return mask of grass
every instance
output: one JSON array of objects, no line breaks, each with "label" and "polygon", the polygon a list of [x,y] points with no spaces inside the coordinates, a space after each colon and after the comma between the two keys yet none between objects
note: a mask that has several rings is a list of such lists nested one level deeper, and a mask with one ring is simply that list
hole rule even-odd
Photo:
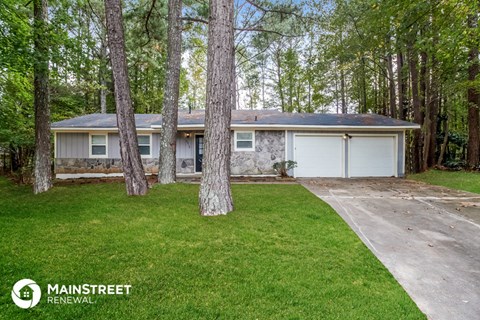
[{"label": "grass", "polygon": [[461,190],[476,193],[480,193],[480,172],[452,171],[434,170],[430,170],[419,174],[409,175],[408,178],[414,180],[420,181],[431,184],[436,185],[444,186],[453,189]]},{"label": "grass", "polygon": [[[426,319],[392,276],[330,207],[298,185],[233,185],[236,212],[220,217],[199,217],[197,207],[198,185],[155,186],[146,197],[126,197],[123,184],[59,186],[44,194],[33,196],[29,188],[14,185],[0,177],[0,318],[5,319],[309,319]],[[91,296],[96,304],[47,304],[46,285],[57,284],[131,284],[132,290],[129,296]],[[10,295],[13,284],[23,278],[33,279],[41,286],[43,295],[39,305],[24,311],[13,304]]]}]

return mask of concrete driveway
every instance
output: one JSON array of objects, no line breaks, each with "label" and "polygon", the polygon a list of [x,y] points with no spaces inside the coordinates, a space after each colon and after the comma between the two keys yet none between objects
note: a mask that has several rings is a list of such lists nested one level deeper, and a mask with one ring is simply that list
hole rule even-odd
[{"label": "concrete driveway", "polygon": [[301,179],[300,183],[334,208],[389,270],[427,316],[431,319],[473,319],[480,319],[480,195],[471,193],[457,191],[401,179],[387,178],[385,179]]}]

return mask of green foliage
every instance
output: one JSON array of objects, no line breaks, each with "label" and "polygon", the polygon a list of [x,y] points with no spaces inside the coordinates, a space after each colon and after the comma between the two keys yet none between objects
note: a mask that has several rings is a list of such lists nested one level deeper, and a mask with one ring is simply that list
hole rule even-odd
[{"label": "green foliage", "polygon": [[[226,216],[207,218],[198,215],[198,185],[177,184],[167,186],[155,185],[147,196],[131,198],[125,195],[124,185],[119,183],[57,186],[45,194],[33,196],[29,188],[16,186],[0,178],[1,231],[0,246],[0,290],[5,293],[0,296],[3,317],[7,319],[176,319],[294,319],[300,317],[318,319],[426,319],[415,304],[393,277],[332,208],[299,185],[233,185],[232,190],[236,205],[235,212]],[[24,311],[13,304],[9,293],[14,283],[27,275],[36,281],[43,290],[48,284],[132,284],[131,294],[127,296],[92,296],[93,304],[70,304],[58,305],[46,303],[46,293],[35,308]]]},{"label": "green foliage", "polygon": [[288,177],[288,171],[293,169],[297,167],[297,162],[295,161],[290,160],[286,161],[283,161],[277,162],[273,164],[273,169],[282,177]]},{"label": "green foliage", "polygon": [[[100,112],[100,90],[106,91],[108,112],[115,112],[113,97],[113,87],[106,43],[104,4],[102,0],[77,1],[55,0],[49,2],[49,23],[43,30],[49,49],[51,120],[56,121],[88,113]],[[17,0],[0,1],[0,98],[0,148],[12,152],[12,163],[22,158],[18,163],[27,165],[31,159],[23,159],[23,155],[30,157],[31,152],[24,152],[33,148],[34,134],[33,86],[33,65],[35,58],[32,51],[33,47],[32,21],[33,11],[31,2],[21,2]],[[143,0],[128,2],[125,11],[126,39],[132,94],[136,112],[146,113],[161,112],[165,72],[164,65],[166,54],[166,25],[165,18],[167,11],[165,2],[157,2],[146,24],[145,20],[152,1]],[[188,85],[184,79],[182,89],[186,93]]]}]

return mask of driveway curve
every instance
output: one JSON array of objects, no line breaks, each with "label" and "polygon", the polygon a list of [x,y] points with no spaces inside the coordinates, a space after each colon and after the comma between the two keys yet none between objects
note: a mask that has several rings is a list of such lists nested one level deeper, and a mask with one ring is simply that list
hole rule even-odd
[{"label": "driveway curve", "polygon": [[299,179],[300,183],[335,209],[400,283],[429,319],[440,320],[458,320],[480,319],[480,195],[397,178],[373,179],[322,179]]}]

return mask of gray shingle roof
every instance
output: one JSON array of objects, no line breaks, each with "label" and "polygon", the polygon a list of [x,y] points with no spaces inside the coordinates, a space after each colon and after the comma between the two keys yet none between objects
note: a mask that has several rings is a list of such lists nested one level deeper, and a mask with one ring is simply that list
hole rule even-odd
[{"label": "gray shingle roof", "polygon": [[[374,127],[402,127],[415,128],[420,127],[413,123],[374,114],[322,114],[300,113],[282,113],[277,111],[265,110],[232,110],[232,125],[270,126],[296,126],[300,127],[305,126],[339,127],[343,126],[348,127],[352,126],[369,128]],[[74,118],[53,123],[51,128],[116,128],[116,114],[90,114]],[[200,125],[204,125],[205,112],[202,110],[196,110],[189,113],[183,111],[179,112],[179,126]],[[158,114],[135,114],[137,128],[143,128],[160,127],[162,122],[162,117]]]},{"label": "gray shingle roof", "polygon": [[[81,116],[57,122],[52,123],[52,128],[117,128],[116,114],[89,114],[87,115]],[[150,128],[153,123],[161,122],[161,115],[157,114],[135,114],[136,128]]]}]

